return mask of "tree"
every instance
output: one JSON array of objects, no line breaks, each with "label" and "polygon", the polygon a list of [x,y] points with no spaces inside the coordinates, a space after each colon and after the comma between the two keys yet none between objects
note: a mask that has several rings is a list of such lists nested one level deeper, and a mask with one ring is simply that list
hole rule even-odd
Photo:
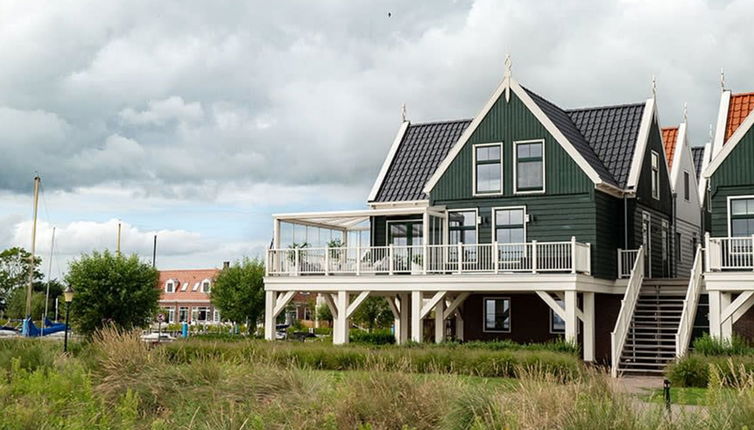
[{"label": "tree", "polygon": [[359,325],[366,326],[368,331],[371,332],[376,328],[384,328],[394,321],[393,315],[389,306],[384,297],[379,297],[373,296],[366,299],[354,313],[352,318],[355,323]]},{"label": "tree", "polygon": [[332,322],[333,318],[333,317],[332,313],[328,305],[323,303],[317,309],[317,316],[319,320],[324,321],[328,321]]},{"label": "tree", "polygon": [[265,270],[263,262],[257,259],[250,259],[245,257],[242,261],[237,262],[219,272],[214,282],[210,295],[212,304],[221,311],[221,315],[229,320],[239,323],[249,322],[249,334],[254,334],[257,324],[263,315],[264,307],[264,280]]},{"label": "tree", "polygon": [[71,263],[65,280],[74,289],[75,293],[70,313],[72,325],[88,336],[99,328],[111,323],[126,329],[145,326],[151,321],[157,310],[160,291],[157,287],[158,281],[158,273],[150,264],[140,261],[136,254],[129,257],[111,254],[108,250],[101,253],[83,254],[81,258]]},{"label": "tree", "polygon": [[[42,320],[45,309],[45,304],[46,290],[49,284],[48,318],[54,319],[55,311],[55,299],[62,294],[63,286],[58,280],[54,279],[46,283],[35,283],[33,287],[32,300],[31,316],[33,320]],[[9,295],[7,302],[6,314],[10,318],[17,318],[21,319],[26,317],[26,299],[27,291],[25,287],[14,289]]]},{"label": "tree", "polygon": [[[4,310],[12,292],[17,289],[22,288],[27,286],[29,281],[29,273],[31,262],[31,253],[22,248],[14,247],[0,252],[0,310]],[[37,283],[44,277],[38,268],[41,263],[40,257],[34,257],[33,282]]]}]

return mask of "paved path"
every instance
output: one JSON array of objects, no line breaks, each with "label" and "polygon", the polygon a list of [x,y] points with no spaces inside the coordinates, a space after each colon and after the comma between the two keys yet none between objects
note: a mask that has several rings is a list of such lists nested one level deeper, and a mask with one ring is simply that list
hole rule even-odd
[{"label": "paved path", "polygon": [[[655,376],[625,376],[612,379],[614,388],[619,392],[635,396],[650,394],[650,393],[663,388],[664,378]],[[704,406],[692,405],[685,405],[671,404],[671,411],[673,415],[681,414],[689,412],[700,412],[705,410]],[[649,406],[650,404],[641,400],[636,396],[636,407],[640,408]]]}]

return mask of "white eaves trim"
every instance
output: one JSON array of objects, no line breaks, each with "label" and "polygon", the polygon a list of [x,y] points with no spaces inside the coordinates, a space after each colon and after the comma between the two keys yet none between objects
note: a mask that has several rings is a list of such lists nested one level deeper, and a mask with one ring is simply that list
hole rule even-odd
[{"label": "white eaves trim", "polygon": [[[735,148],[754,124],[754,110],[748,114],[748,115],[724,145],[721,150],[715,154],[709,166],[704,172],[705,177],[709,178],[725,160]],[[717,145],[717,132],[716,137],[715,145]]]},{"label": "white eaves trim", "polygon": [[425,185],[423,192],[428,195],[471,137],[479,125],[502,95],[513,91],[530,111],[593,182],[598,185],[604,183],[596,171],[588,163],[578,151],[539,107],[513,77],[506,76],[482,109],[475,117],[445,158]]},{"label": "white eaves trim", "polygon": [[730,90],[724,90],[721,94],[720,104],[712,148],[711,159],[714,159],[721,151],[725,142],[724,142],[728,113],[731,96],[732,94]]},{"label": "white eaves trim", "polygon": [[[637,185],[643,163],[643,157],[646,151],[653,118],[656,114],[656,103],[654,98],[651,98],[646,101],[638,135],[628,179],[626,184],[626,188],[635,190]],[[663,158],[666,159],[663,148]],[[667,159],[666,161],[666,169],[667,167]]]},{"label": "white eaves trim", "polygon": [[398,132],[391,146],[387,156],[383,164],[375,182],[369,194],[368,201],[373,201],[376,197],[382,185],[382,183],[390,167],[410,123],[409,121],[404,121],[399,128]]},{"label": "white eaves trim", "polygon": [[707,190],[707,185],[708,179],[704,175],[705,171],[709,165],[711,160],[712,144],[708,143],[704,146],[704,150],[701,169],[702,171],[699,176],[698,191],[700,204],[703,205],[705,201],[705,197]]}]

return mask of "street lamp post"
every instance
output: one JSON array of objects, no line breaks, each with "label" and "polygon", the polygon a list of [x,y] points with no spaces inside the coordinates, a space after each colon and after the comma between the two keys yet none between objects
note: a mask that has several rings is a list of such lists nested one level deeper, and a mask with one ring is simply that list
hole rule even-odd
[{"label": "street lamp post", "polygon": [[66,304],[65,326],[64,343],[64,352],[67,352],[68,339],[68,335],[69,315],[71,303],[73,299],[74,295],[74,291],[69,284],[65,289],[63,293]]}]

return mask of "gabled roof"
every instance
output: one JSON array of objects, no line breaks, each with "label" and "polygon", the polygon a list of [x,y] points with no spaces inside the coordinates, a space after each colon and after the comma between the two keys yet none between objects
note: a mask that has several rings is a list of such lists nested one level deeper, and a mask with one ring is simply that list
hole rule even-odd
[{"label": "gabled roof", "polygon": [[[619,185],[614,176],[611,174],[585,137],[583,133],[574,123],[568,112],[563,110],[547,100],[528,89],[524,88],[529,95],[545,114],[566,137],[595,171],[603,181],[612,185]],[[593,126],[590,122],[589,127]]]},{"label": "gabled roof", "polygon": [[569,110],[569,116],[599,158],[609,171],[618,186],[625,189],[627,184],[646,104],[644,103],[618,105]]},{"label": "gabled roof", "polygon": [[674,155],[675,153],[679,127],[668,127],[666,128],[662,128],[662,139],[667,161],[668,161],[668,167],[672,167]]},{"label": "gabled roof", "polygon": [[739,94],[731,94],[727,115],[724,143],[728,141],[744,120],[754,108],[754,93],[743,93]]},{"label": "gabled roof", "polygon": [[705,151],[705,147],[691,147],[696,176],[698,180],[701,175],[704,158]]},{"label": "gabled roof", "polygon": [[471,122],[471,120],[456,120],[450,121],[413,124],[409,124],[395,153],[375,197],[372,201],[377,202],[407,201],[422,200],[427,198],[426,194],[421,189]]},{"label": "gabled roof", "polygon": [[[158,287],[162,292],[160,300],[170,301],[173,300],[192,300],[205,301],[209,300],[208,294],[203,292],[198,287],[203,280],[208,280],[212,281],[219,272],[219,269],[195,269],[173,270],[163,270],[159,271],[159,280]],[[165,290],[166,283],[171,280],[175,283],[175,289],[173,293],[166,293]],[[183,288],[185,284],[186,288]]]}]

